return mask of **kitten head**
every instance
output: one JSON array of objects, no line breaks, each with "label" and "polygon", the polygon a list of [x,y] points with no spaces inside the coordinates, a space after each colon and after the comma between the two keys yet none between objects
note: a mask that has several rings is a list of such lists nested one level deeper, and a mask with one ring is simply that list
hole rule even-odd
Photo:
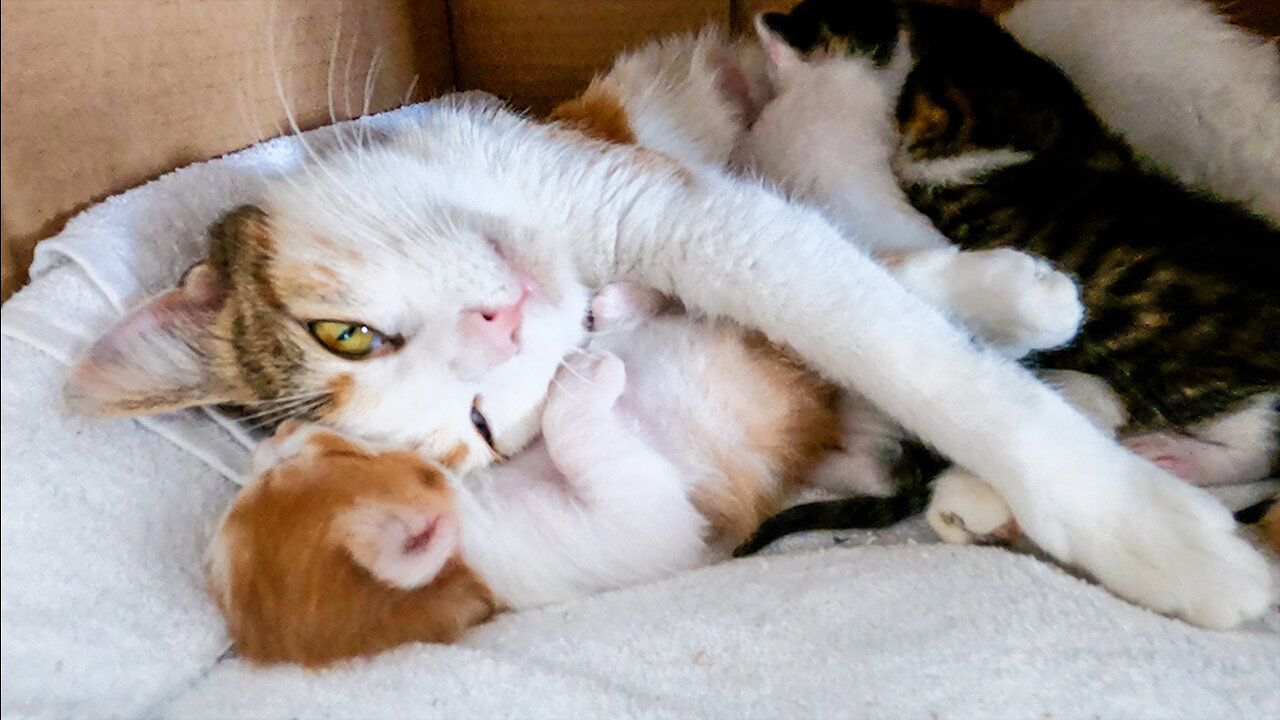
[{"label": "kitten head", "polygon": [[348,657],[368,655],[413,641],[448,642],[494,613],[498,604],[483,581],[464,564],[459,555],[459,532],[450,489],[442,473],[412,453],[374,452],[320,427],[285,424],[273,439],[262,442],[254,457],[256,480],[242,491],[222,521],[208,552],[208,569],[212,594],[227,620],[238,653],[254,662],[293,662],[315,666]]},{"label": "kitten head", "polygon": [[793,192],[806,196],[810,186],[849,176],[853,165],[887,165],[890,151],[898,145],[894,112],[901,89],[912,63],[897,6],[888,0],[869,0],[865,2],[829,2],[825,0],[806,0],[788,13],[766,13],[756,17],[755,28],[767,62],[772,97],[735,151],[734,163],[764,174]]},{"label": "kitten head", "polygon": [[582,340],[587,294],[564,254],[533,252],[558,245],[507,219],[519,215],[488,180],[447,174],[430,162],[429,134],[410,131],[383,144],[339,152],[271,185],[261,205],[236,209],[211,229],[209,259],[189,271],[178,287],[143,304],[103,336],[73,368],[67,393],[75,409],[109,415],[143,414],[203,403],[234,403],[248,407],[246,421],[268,427],[288,417],[314,419],[357,435],[418,448],[425,454],[468,468],[517,451],[536,433],[539,409],[559,361]]},{"label": "kitten head", "polygon": [[800,55],[809,58],[828,56],[865,56],[877,67],[884,67],[891,62],[898,48],[902,19],[898,4],[892,0],[804,0],[787,13],[764,13],[756,18],[757,31],[773,60],[779,48],[770,47],[771,40],[776,40]]},{"label": "kitten head", "polygon": [[[757,29],[772,64],[779,93],[788,93],[838,116],[852,103],[866,104],[868,78],[874,78],[890,99],[906,155],[914,161],[996,152],[995,159],[1059,152],[1074,159],[1085,157],[1097,167],[1114,167],[1125,162],[1126,153],[1105,133],[1069,80],[1048,62],[1025,50],[992,20],[975,11],[900,0],[805,0],[788,14],[768,13],[757,18]],[[996,2],[989,8],[994,14],[1002,5]]]}]

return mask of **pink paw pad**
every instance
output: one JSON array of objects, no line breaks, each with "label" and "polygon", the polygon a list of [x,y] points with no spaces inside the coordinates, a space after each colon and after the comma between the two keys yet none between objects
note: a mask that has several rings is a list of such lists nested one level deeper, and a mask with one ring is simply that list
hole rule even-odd
[{"label": "pink paw pad", "polygon": [[1173,475],[1189,482],[1196,483],[1202,479],[1196,456],[1196,440],[1174,438],[1165,433],[1147,433],[1120,440],[1121,444],[1132,452]]}]

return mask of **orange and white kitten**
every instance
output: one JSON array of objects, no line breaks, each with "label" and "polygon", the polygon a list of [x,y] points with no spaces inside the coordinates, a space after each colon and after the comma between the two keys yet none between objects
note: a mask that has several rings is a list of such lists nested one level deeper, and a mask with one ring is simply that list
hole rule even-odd
[{"label": "orange and white kitten", "polygon": [[317,665],[414,641],[447,642],[500,609],[530,607],[638,582],[726,557],[810,472],[822,456],[839,443],[834,388],[759,336],[731,324],[660,311],[662,296],[622,284],[604,288],[591,305],[596,329],[587,352],[569,357],[553,385],[541,422],[541,439],[505,463],[459,476],[403,451],[376,452],[319,425],[287,425],[253,454],[256,480],[237,497],[212,542],[208,558],[211,584],[238,651],[249,660]]},{"label": "orange and white kitten", "polygon": [[[371,453],[361,445],[314,426],[289,425],[254,450],[256,480],[239,494],[223,520],[208,555],[211,590],[240,656],[261,663],[292,662],[315,667],[343,658],[374,654],[411,641],[451,642],[465,629],[497,613],[500,606],[487,586],[455,553],[458,533],[450,489],[443,473],[414,453],[402,452]],[[383,579],[385,573],[405,575],[410,567],[417,573],[430,572],[434,581],[409,589]]]}]

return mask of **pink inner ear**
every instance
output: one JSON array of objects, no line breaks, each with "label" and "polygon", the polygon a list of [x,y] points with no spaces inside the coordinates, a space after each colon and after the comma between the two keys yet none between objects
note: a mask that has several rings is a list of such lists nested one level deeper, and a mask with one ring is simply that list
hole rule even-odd
[{"label": "pink inner ear", "polygon": [[722,53],[717,59],[719,85],[723,96],[738,108],[744,123],[748,127],[752,125],[758,117],[763,101],[753,97],[751,85],[746,74],[729,53]]},{"label": "pink inner ear", "polygon": [[438,516],[428,522],[425,528],[415,534],[412,532],[407,533],[403,545],[403,552],[410,554],[421,552],[426,550],[434,537],[439,520]]},{"label": "pink inner ear", "polygon": [[413,589],[431,583],[458,547],[459,537],[457,524],[451,515],[428,508],[405,504],[362,503],[344,512],[336,519],[335,527],[355,561],[384,583],[403,589]]},{"label": "pink inner ear", "polygon": [[201,263],[188,270],[179,286],[153,298],[127,315],[96,342],[74,367],[68,383],[68,399],[74,409],[89,413],[146,412],[223,399],[207,364],[212,326],[228,295],[227,288],[207,264]]},{"label": "pink inner ear", "polygon": [[764,13],[756,15],[754,19],[755,30],[771,66],[776,69],[783,69],[799,61],[797,52],[784,40],[777,35],[764,21]]}]

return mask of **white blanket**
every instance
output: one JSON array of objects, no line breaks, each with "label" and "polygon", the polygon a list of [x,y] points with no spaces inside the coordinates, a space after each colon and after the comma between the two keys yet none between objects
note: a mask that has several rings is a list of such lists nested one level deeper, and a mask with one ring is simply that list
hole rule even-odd
[{"label": "white blanket", "polygon": [[[194,410],[141,421],[93,421],[66,415],[59,400],[66,361],[129,305],[170,284],[205,251],[205,227],[228,208],[252,199],[262,177],[297,166],[306,156],[296,139],[286,138],[171,174],[86,211],[38,249],[32,284],[3,305],[0,461],[3,471],[0,713],[5,717],[827,717],[1264,717],[1280,709],[1280,611],[1234,633],[1206,632],[1128,605],[1089,583],[1028,557],[991,549],[935,546],[918,521],[884,533],[820,533],[788,540],[767,557],[742,560],[563,605],[501,618],[453,646],[417,646],[319,674],[289,668],[257,669],[231,657],[221,620],[203,592],[200,558],[214,520],[229,501],[247,464],[247,438],[211,413]],[[427,103],[362,121],[386,131],[432,111]],[[329,143],[333,131],[319,131],[311,141]]]}]

